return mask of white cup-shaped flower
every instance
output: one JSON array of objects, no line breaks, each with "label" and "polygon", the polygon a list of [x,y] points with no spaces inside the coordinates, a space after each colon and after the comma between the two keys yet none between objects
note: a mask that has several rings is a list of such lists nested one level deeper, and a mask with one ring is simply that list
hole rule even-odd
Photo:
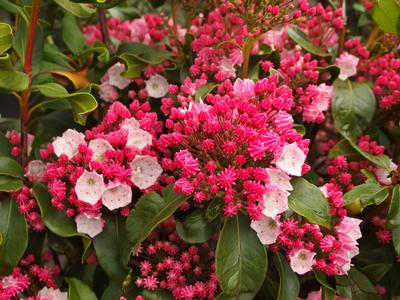
[{"label": "white cup-shaped flower", "polygon": [[162,173],[162,169],[156,157],[145,155],[137,155],[131,163],[131,168],[132,172],[131,179],[134,184],[140,189],[145,189],[151,186],[156,182],[158,178]]},{"label": "white cup-shaped flower", "polygon": [[75,186],[75,191],[79,200],[87,203],[92,205],[96,204],[102,195],[106,187],[105,186],[103,176],[95,172],[90,172],[85,170],[84,172],[78,179]]},{"label": "white cup-shaped flower", "polygon": [[62,292],[58,289],[51,288],[47,287],[44,287],[38,292],[36,300],[68,300],[68,296],[67,292]]},{"label": "white cup-shaped flower", "polygon": [[131,80],[123,77],[122,78],[121,73],[125,71],[125,65],[122,63],[117,63],[115,64],[109,68],[107,72],[109,76],[109,84],[116,87],[120,89],[124,89],[125,88],[130,84]]},{"label": "white cup-shaped flower", "polygon": [[305,249],[297,249],[299,250],[294,250],[290,253],[289,254],[290,265],[293,271],[301,275],[305,274],[306,273],[312,269],[312,266],[314,262],[314,258],[316,254],[315,252]]},{"label": "white cup-shaped flower", "polygon": [[93,152],[92,156],[92,160],[99,162],[103,162],[106,158],[106,152],[113,149],[112,145],[107,141],[101,138],[99,138],[90,141],[88,146]]},{"label": "white cup-shaped flower", "polygon": [[279,169],[275,168],[267,168],[266,170],[270,177],[270,183],[276,187],[281,190],[290,191],[294,190],[291,184],[290,181],[291,178],[286,173]]},{"label": "white cup-shaped flower", "polygon": [[162,76],[158,74],[157,74],[150,77],[149,80],[145,81],[146,83],[146,90],[149,96],[153,98],[161,98],[165,96],[168,92],[168,89],[169,85],[167,79]]},{"label": "white cup-shaped flower", "polygon": [[127,130],[128,132],[132,130],[139,129],[140,129],[140,125],[137,119],[133,117],[131,118],[129,118],[122,121],[120,128],[123,129]]},{"label": "white cup-shaped flower", "polygon": [[46,168],[46,165],[40,160],[30,160],[26,168],[25,176],[32,182],[39,181],[41,181],[42,178]]},{"label": "white cup-shaped flower", "polygon": [[251,228],[255,231],[256,231],[258,237],[260,241],[263,245],[269,245],[275,243],[275,242],[280,231],[280,227],[278,222],[272,218],[265,216],[263,216],[261,220],[253,220],[251,223]]},{"label": "white cup-shaped flower", "polygon": [[58,157],[63,154],[67,155],[69,159],[70,158],[71,158],[77,154],[79,145],[85,143],[85,136],[81,133],[77,131],[72,129],[68,129],[68,130],[64,132],[62,136],[55,139],[52,144],[53,146],[54,152]]},{"label": "white cup-shaped flower", "polygon": [[277,167],[286,172],[287,174],[297,176],[301,176],[302,171],[302,167],[305,161],[306,157],[303,151],[299,148],[295,142],[294,143],[288,144],[283,147],[282,152],[280,157],[276,163]]},{"label": "white cup-shaped flower", "polygon": [[79,233],[83,233],[88,235],[93,238],[97,235],[102,232],[104,225],[105,221],[101,218],[101,213],[83,212],[76,216],[75,221],[77,225],[77,230]]},{"label": "white cup-shaped flower", "polygon": [[126,184],[122,183],[114,183],[116,184],[111,184],[107,187],[102,196],[102,201],[103,205],[107,207],[110,210],[112,210],[124,207],[131,203],[132,199],[132,192],[131,187]]},{"label": "white cup-shaped flower", "polygon": [[276,190],[269,191],[264,194],[263,201],[264,207],[263,212],[262,210],[263,215],[273,218],[277,215],[287,210],[288,208],[288,199],[289,193],[286,191],[278,189],[274,189]]},{"label": "white cup-shaped flower", "polygon": [[136,149],[141,150],[147,146],[152,144],[152,142],[153,136],[148,132],[144,130],[140,129],[135,129],[133,130],[129,130],[128,135],[127,142],[126,146],[138,148]]}]

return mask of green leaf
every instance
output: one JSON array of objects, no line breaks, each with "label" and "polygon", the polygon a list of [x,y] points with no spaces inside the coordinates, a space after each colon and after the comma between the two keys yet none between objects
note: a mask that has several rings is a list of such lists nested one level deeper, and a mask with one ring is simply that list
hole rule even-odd
[{"label": "green leaf", "polygon": [[29,79],[27,75],[24,73],[16,71],[4,71],[0,70],[0,90],[2,90],[14,92],[22,91],[26,89],[27,89],[29,83]]},{"label": "green leaf", "polygon": [[85,4],[75,3],[69,0],[55,0],[56,3],[67,11],[71,13],[75,16],[79,18],[87,18],[93,15],[96,11],[96,9],[87,4]]},{"label": "green leaf", "polygon": [[398,256],[400,256],[400,226],[398,226],[392,229],[392,240],[395,251]]},{"label": "green leaf", "polygon": [[225,204],[223,200],[223,199],[216,197],[218,198],[215,198],[211,201],[206,210],[205,217],[206,217],[208,221],[212,221],[216,219],[221,213],[223,209]]},{"label": "green leaf", "polygon": [[297,133],[303,136],[306,134],[306,129],[303,125],[299,124],[293,124],[293,128],[297,131]]},{"label": "green leaf", "polygon": [[72,0],[73,2],[82,3],[90,3],[99,8],[104,9],[108,9],[116,6],[122,2],[124,1],[122,0]]},{"label": "green leaf", "polygon": [[182,239],[189,243],[203,243],[209,240],[215,232],[217,228],[217,222],[210,222],[202,211],[197,210],[185,217],[184,222],[176,222],[176,228],[177,232],[181,239]]},{"label": "green leaf", "polygon": [[146,64],[139,60],[134,56],[129,54],[124,53],[119,56],[119,58],[123,60],[126,65],[126,71],[122,72],[121,75],[127,78],[139,78],[141,75],[142,70],[143,70],[146,65]]},{"label": "green leaf", "polygon": [[378,264],[374,264],[368,265],[363,268],[362,269],[363,273],[367,275],[371,280],[374,284],[378,284],[388,271],[392,268],[392,264],[384,263],[380,263]]},{"label": "green leaf", "polygon": [[10,157],[11,148],[12,148],[11,144],[10,143],[6,137],[1,131],[0,133],[0,156],[6,156]]},{"label": "green leaf", "polygon": [[235,217],[226,217],[224,225],[218,240],[216,252],[216,272],[220,286],[223,292],[237,297],[243,294],[251,294],[254,296],[260,288],[265,278],[267,267],[267,256],[265,247],[260,242],[255,232],[250,227],[250,219],[243,213],[239,211]]},{"label": "green leaf", "polygon": [[0,175],[4,175],[17,178],[21,178],[21,180],[24,176],[24,172],[22,166],[15,160],[9,157],[5,156],[0,156]]},{"label": "green leaf", "polygon": [[300,284],[296,274],[292,270],[283,256],[279,252],[273,256],[274,263],[278,270],[280,278],[279,290],[277,300],[296,300],[300,289]]},{"label": "green leaf", "polygon": [[200,99],[204,100],[207,95],[208,94],[218,86],[218,84],[214,83],[206,83],[198,88],[195,92],[195,101],[200,101]]},{"label": "green leaf", "polygon": [[367,276],[360,271],[352,267],[348,273],[348,276],[350,283],[352,295],[352,300],[375,300],[381,299],[376,290],[374,286]]},{"label": "green leaf", "polygon": [[122,283],[125,279],[128,273],[128,268],[126,267],[131,253],[131,246],[127,238],[125,229],[123,219],[117,215],[113,215],[105,218],[105,226],[102,232],[98,235],[94,237],[93,242],[97,257],[101,266],[108,276],[116,283],[122,286]]},{"label": "green leaf", "polygon": [[349,141],[345,139],[342,139],[342,140],[335,144],[330,150],[328,154],[328,158],[331,160],[335,159],[338,156],[343,156],[348,157],[359,156],[360,154],[357,150],[353,148]]},{"label": "green leaf", "polygon": [[389,209],[387,217],[387,225],[389,228],[393,228],[397,226],[400,226],[400,187],[398,184],[393,188],[392,193],[392,195]]},{"label": "green leaf", "polygon": [[383,187],[377,183],[370,182],[356,186],[351,190],[349,192],[345,193],[343,197],[344,201],[344,205],[346,206],[356,201],[361,200],[362,209],[370,205],[378,205],[384,201],[389,195],[389,191],[387,187]]},{"label": "green leaf", "polygon": [[335,125],[339,132],[345,137],[353,141],[365,130],[372,120],[375,112],[376,102],[375,97],[370,87],[366,83],[352,82],[349,80],[344,81],[337,79],[334,83],[334,95],[332,98],[332,112]]},{"label": "green leaf", "polygon": [[372,16],[374,20],[382,31],[386,32],[395,33],[397,32],[397,22],[400,15],[400,7],[398,3],[394,0],[378,0],[375,4],[372,12]]},{"label": "green leaf", "polygon": [[47,83],[40,85],[35,85],[33,88],[38,91],[43,95],[49,98],[63,98],[67,99],[70,103],[74,114],[75,121],[79,124],[84,125],[88,114],[96,109],[98,104],[94,96],[87,92],[79,92],[69,93],[64,87],[59,84],[55,83]]},{"label": "green leaf", "polygon": [[97,300],[97,298],[95,294],[91,289],[90,287],[80,280],[76,278],[70,278],[66,277],[65,279],[69,285],[68,294],[68,299],[71,300]]},{"label": "green leaf", "polygon": [[331,291],[335,292],[335,291],[332,287],[327,281],[326,278],[326,274],[322,272],[315,269],[314,268],[314,272],[316,280],[324,287],[327,289],[331,290]]},{"label": "green leaf", "polygon": [[62,37],[64,43],[67,47],[73,54],[78,55],[82,53],[85,47],[86,39],[79,27],[75,17],[71,13],[66,13],[61,23],[62,29],[61,33]]},{"label": "green leaf", "polygon": [[97,53],[97,57],[99,61],[103,63],[107,63],[108,62],[110,58],[110,54],[108,49],[107,48],[104,44],[100,42],[96,42],[96,43],[88,48],[85,52],[85,54]]},{"label": "green leaf", "polygon": [[309,52],[318,56],[325,57],[330,56],[330,54],[326,52],[322,49],[317,46],[316,46],[310,41],[306,35],[299,27],[295,26],[291,26],[286,29],[288,36],[303,48]]},{"label": "green leaf", "polygon": [[1,7],[5,10],[14,14],[21,16],[22,18],[25,22],[25,24],[29,24],[29,17],[24,9],[21,7],[15,4],[10,1],[6,0],[0,0],[0,7]]},{"label": "green leaf", "polygon": [[0,276],[8,275],[18,263],[23,256],[28,243],[28,227],[24,216],[19,213],[17,205],[14,199],[10,198],[5,199],[0,201]]},{"label": "green leaf", "polygon": [[7,176],[0,175],[0,191],[5,192],[15,192],[21,189],[23,185],[23,180],[18,178]]},{"label": "green leaf", "polygon": [[380,155],[378,156],[370,154],[361,149],[360,147],[353,142],[351,141],[349,141],[353,148],[359,152],[364,158],[377,165],[387,170],[388,171],[390,171],[390,158],[386,155]]},{"label": "green leaf", "polygon": [[288,201],[289,206],[291,210],[304,217],[310,222],[327,227],[329,227],[331,219],[330,220],[329,205],[327,200],[319,188],[302,178],[296,178],[292,180],[293,190],[290,195]]},{"label": "green leaf", "polygon": [[147,193],[140,198],[128,216],[126,223],[126,227],[128,239],[133,243],[133,250],[135,251],[138,247],[156,227],[160,223],[170,217],[180,206],[187,198],[186,196],[180,195],[174,193],[172,185],[165,187],[162,196],[154,192]]},{"label": "green leaf", "polygon": [[13,32],[11,26],[6,23],[0,23],[0,55],[2,54],[12,47],[13,43]]}]

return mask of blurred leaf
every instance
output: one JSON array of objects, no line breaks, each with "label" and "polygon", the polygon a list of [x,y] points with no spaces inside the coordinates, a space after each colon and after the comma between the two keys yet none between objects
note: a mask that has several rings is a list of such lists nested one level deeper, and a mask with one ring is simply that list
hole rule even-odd
[{"label": "blurred leaf", "polygon": [[316,46],[309,40],[307,36],[299,27],[295,26],[292,26],[285,29],[289,37],[293,40],[303,48],[309,52],[318,56],[325,57],[330,56],[330,54],[326,52],[322,49],[317,46]]},{"label": "blurred leaf", "polygon": [[378,205],[385,201],[389,195],[389,191],[387,187],[383,187],[379,184],[370,182],[355,186],[353,189],[343,195],[344,203],[342,203],[346,206],[356,201],[360,200],[362,208],[364,208],[370,205]]},{"label": "blurred leaf", "polygon": [[86,54],[97,53],[97,57],[99,61],[103,63],[107,63],[108,62],[110,58],[110,54],[109,51],[106,46],[102,43],[97,41],[97,42],[94,44],[88,47],[88,48],[84,53]]},{"label": "blurred leaf", "polygon": [[6,156],[10,157],[10,154],[12,146],[11,145],[6,136],[1,132],[0,133],[0,156]]},{"label": "blurred leaf", "polygon": [[0,71],[0,90],[11,91],[22,91],[26,89],[27,89],[29,83],[29,79],[27,75],[24,73],[16,71]]},{"label": "blurred leaf", "polygon": [[397,226],[400,226],[400,187],[398,184],[393,188],[392,193],[392,195],[389,209],[387,217],[387,222],[386,224],[388,228],[393,228]]},{"label": "blurred leaf", "polygon": [[335,159],[338,156],[352,157],[353,156],[359,156],[360,154],[357,150],[353,148],[349,141],[345,139],[342,139],[331,148],[328,154],[328,158],[331,160]]},{"label": "blurred leaf", "polygon": [[185,217],[184,222],[176,222],[176,230],[180,238],[184,240],[189,243],[203,243],[209,240],[216,231],[218,223],[216,222],[212,222],[208,221],[204,213],[200,210],[197,210]]},{"label": "blurred leaf", "polygon": [[[56,69],[60,69],[67,70],[71,71],[75,69],[69,64],[69,57],[60,51],[56,45],[47,43],[44,45],[43,54],[43,59],[41,72],[46,71],[51,68],[47,67],[48,65],[49,67],[51,62],[54,63],[53,66],[56,65]],[[54,67],[51,69],[55,69]],[[44,65],[45,67],[42,66]]]},{"label": "blurred leaf", "polygon": [[334,83],[334,95],[332,98],[332,112],[335,125],[338,130],[344,137],[354,141],[367,127],[372,120],[375,112],[376,102],[375,97],[370,87],[366,83],[352,82],[348,80],[344,81],[338,79]]},{"label": "blurred leaf", "polygon": [[67,11],[71,13],[75,16],[79,18],[87,18],[93,15],[96,11],[96,9],[87,4],[85,4],[75,3],[69,0],[54,0],[56,3]]},{"label": "blurred leaf", "polygon": [[394,0],[378,0],[374,6],[372,13],[372,17],[382,31],[386,32],[395,33],[397,32],[397,22],[400,15],[400,7],[398,3]]},{"label": "blurred leaf", "polygon": [[125,0],[72,0],[73,2],[82,3],[90,3],[99,8],[104,9],[108,9],[116,6]]},{"label": "blurred leaf", "polygon": [[388,271],[392,268],[392,264],[389,264],[382,263],[378,264],[372,264],[365,266],[367,267],[362,268],[363,273],[365,273],[371,280],[374,284],[378,284]]},{"label": "blurred leaf", "polygon": [[73,54],[78,55],[82,53],[85,47],[86,43],[86,39],[79,27],[75,17],[71,13],[66,13],[61,23],[62,28],[61,32],[62,38],[64,43],[67,47]]},{"label": "blurred leaf", "polygon": [[335,289],[327,282],[326,278],[326,274],[322,272],[315,269],[314,270],[314,274],[316,279],[321,285],[327,289],[331,290],[331,291],[335,292]]},{"label": "blurred leaf", "polygon": [[309,222],[324,226],[329,228],[331,219],[330,218],[329,205],[325,197],[318,187],[310,183],[306,180],[302,178],[296,178],[292,180],[293,190],[289,196],[288,202],[290,209],[302,216],[306,218]]},{"label": "blurred leaf", "polygon": [[91,289],[90,287],[80,280],[76,278],[70,278],[66,277],[65,279],[69,285],[68,294],[68,299],[71,300],[97,300],[97,298],[95,294]]},{"label": "blurred leaf", "polygon": [[216,83],[206,83],[198,88],[195,92],[195,101],[200,101],[200,99],[203,100],[206,98],[207,94],[208,94],[218,86],[218,84]]},{"label": "blurred leaf", "polygon": [[15,192],[21,189],[23,185],[23,183],[22,179],[17,178],[13,177],[0,175],[0,191],[7,192]]},{"label": "blurred leaf", "polygon": [[0,200],[0,272],[0,276],[4,276],[10,274],[15,266],[18,264],[24,253],[28,243],[28,227],[24,216],[19,213],[17,204],[14,199],[8,197],[8,198]]},{"label": "blurred leaf", "polygon": [[0,55],[2,54],[12,47],[13,43],[13,32],[11,26],[6,23],[0,23]]},{"label": "blurred leaf", "polygon": [[278,270],[280,279],[279,290],[277,300],[296,300],[300,289],[300,284],[297,276],[290,267],[285,259],[280,253],[276,253],[273,258],[275,266]]},{"label": "blurred leaf", "polygon": [[351,288],[352,296],[351,300],[376,300],[381,299],[376,290],[374,286],[371,282],[367,276],[360,271],[352,267],[348,273],[348,276]]},{"label": "blurred leaf", "polygon": [[398,226],[392,229],[392,240],[395,251],[398,256],[400,256],[400,226]]},{"label": "blurred leaf", "polygon": [[4,175],[22,179],[24,176],[24,172],[22,166],[15,160],[9,157],[5,156],[1,156],[0,159],[0,175]]},{"label": "blurred leaf", "polygon": [[162,196],[154,192],[147,193],[140,198],[128,216],[126,223],[126,227],[128,239],[133,243],[133,251],[136,251],[137,248],[148,236],[156,227],[160,223],[170,217],[174,213],[187,198],[185,195],[179,195],[174,193],[172,185],[164,187]]},{"label": "blurred leaf", "polygon": [[25,24],[28,24],[29,22],[29,17],[25,11],[19,6],[15,4],[10,1],[6,0],[0,0],[0,7],[3,7],[3,9],[14,14],[21,16],[22,18],[25,22]]},{"label": "blurred leaf", "polygon": [[303,125],[299,124],[293,124],[293,128],[297,131],[297,133],[303,136],[306,134],[306,129]]},{"label": "blurred leaf", "polygon": [[225,222],[219,237],[217,245],[215,262],[216,264],[216,272],[221,289],[225,293],[237,297],[235,299],[249,299],[257,293],[264,281],[267,269],[267,256],[265,247],[260,242],[255,232],[250,227],[250,220],[244,213],[238,212],[235,217],[225,217]]}]

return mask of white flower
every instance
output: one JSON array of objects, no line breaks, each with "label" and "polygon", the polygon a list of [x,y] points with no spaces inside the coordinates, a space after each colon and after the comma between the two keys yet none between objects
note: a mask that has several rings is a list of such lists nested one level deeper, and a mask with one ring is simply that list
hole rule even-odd
[{"label": "white flower", "polygon": [[68,300],[68,296],[67,292],[62,292],[58,289],[44,287],[38,292],[36,300]]},{"label": "white flower", "polygon": [[165,96],[168,92],[168,86],[169,88],[168,82],[164,77],[158,74],[157,74],[150,77],[149,80],[145,81],[146,83],[146,90],[149,96],[155,98],[161,98]]},{"label": "white flower", "polygon": [[80,144],[84,144],[85,142],[85,136],[81,133],[77,132],[77,131],[72,129],[68,129],[68,130],[64,132],[62,136],[55,139],[52,144],[53,146],[54,152],[58,157],[62,155],[63,154],[67,155],[69,159],[70,159],[78,153],[78,148]]},{"label": "white flower", "polygon": [[293,271],[301,275],[305,274],[306,273],[312,269],[312,267],[316,253],[306,249],[299,249],[292,251],[289,255],[290,265]]},{"label": "white flower", "polygon": [[264,208],[262,212],[263,214],[264,215],[273,218],[277,215],[287,210],[288,208],[288,199],[289,193],[286,191],[278,189],[271,191],[265,193],[263,199]]},{"label": "white flower", "polygon": [[269,245],[274,243],[275,242],[280,231],[279,228],[279,223],[275,220],[272,218],[265,216],[263,216],[261,220],[255,221],[253,220],[250,225],[253,230],[256,231],[258,237],[260,241],[263,245]]},{"label": "white flower", "polygon": [[125,65],[122,63],[117,63],[115,64],[109,68],[107,72],[109,77],[109,81],[110,85],[114,86],[120,89],[126,88],[130,83],[132,81],[121,76],[121,73],[125,71]]},{"label": "white flower", "polygon": [[270,177],[270,181],[272,185],[275,185],[278,189],[288,191],[292,191],[293,189],[292,184],[291,186],[290,180],[291,178],[286,173],[279,169],[273,168],[267,168],[266,170]]},{"label": "white flower", "polygon": [[100,98],[106,102],[108,102],[110,103],[115,101],[118,100],[119,96],[119,94],[117,90],[107,81],[100,83],[100,89],[99,94]]},{"label": "white flower", "polygon": [[359,61],[359,58],[346,52],[345,52],[340,55],[340,57],[336,59],[336,63],[340,70],[339,79],[344,80],[345,80],[350,77],[355,75],[357,72],[357,65]]},{"label": "white flower", "polygon": [[102,196],[102,201],[103,205],[107,207],[109,210],[113,210],[119,208],[124,207],[131,203],[132,199],[132,192],[131,187],[123,183],[115,183],[117,184],[112,184],[107,187]]},{"label": "white flower", "polygon": [[287,174],[297,176],[301,176],[302,171],[302,167],[305,161],[306,157],[303,151],[299,148],[295,142],[294,143],[285,145],[283,148],[282,153],[276,164],[279,168],[287,173]]},{"label": "white flower", "polygon": [[377,167],[374,171],[376,177],[379,182],[380,183],[384,185],[390,185],[392,182],[390,177],[390,173],[397,170],[398,166],[392,161],[390,161],[390,165],[389,168],[390,172],[387,170],[381,167]]},{"label": "white flower", "polygon": [[113,150],[113,147],[105,140],[101,138],[99,138],[90,141],[88,146],[93,152],[92,156],[92,160],[99,162],[103,162],[106,158],[105,156],[107,151],[112,150]]},{"label": "white flower", "polygon": [[40,181],[41,181],[42,178],[46,168],[45,164],[40,160],[30,160],[26,168],[26,172],[25,175],[31,182]]},{"label": "white flower", "polygon": [[83,212],[76,216],[75,221],[77,225],[77,230],[79,233],[83,233],[88,235],[93,238],[97,235],[102,232],[104,225],[105,221],[101,218],[101,213],[97,213]]},{"label": "white flower", "polygon": [[96,204],[102,195],[106,187],[105,186],[103,178],[103,175],[100,175],[95,172],[90,172],[85,170],[84,172],[78,179],[75,186],[75,191],[79,200],[87,203],[92,205]]},{"label": "white flower", "polygon": [[131,168],[132,172],[131,179],[134,184],[140,189],[145,189],[151,186],[156,182],[158,178],[162,173],[162,169],[158,162],[156,157],[145,155],[136,155],[135,159],[131,163]]},{"label": "white flower", "polygon": [[137,119],[133,117],[132,118],[126,119],[121,123],[121,129],[124,129],[128,131],[138,129],[140,129],[140,125]]},{"label": "white flower", "polygon": [[147,146],[152,144],[152,140],[153,136],[148,132],[144,130],[140,129],[136,129],[134,130],[129,130],[127,140],[126,146],[131,146],[135,147],[140,150],[141,150]]}]

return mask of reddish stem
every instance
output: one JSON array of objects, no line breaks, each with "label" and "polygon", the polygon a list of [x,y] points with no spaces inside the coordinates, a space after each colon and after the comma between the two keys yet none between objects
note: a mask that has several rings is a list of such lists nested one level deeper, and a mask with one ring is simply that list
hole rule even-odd
[{"label": "reddish stem", "polygon": [[344,3],[345,5],[345,0],[340,0],[339,2],[339,6],[342,7],[343,11],[344,21],[344,25],[341,31],[340,36],[338,51],[338,52],[337,56],[339,57],[344,50],[345,39],[346,35],[346,24],[347,22],[346,17],[346,13]]},{"label": "reddish stem", "polygon": [[113,53],[114,51],[112,43],[108,33],[108,27],[106,14],[105,10],[101,9],[98,9],[98,13],[100,28],[102,39],[109,51]]}]

